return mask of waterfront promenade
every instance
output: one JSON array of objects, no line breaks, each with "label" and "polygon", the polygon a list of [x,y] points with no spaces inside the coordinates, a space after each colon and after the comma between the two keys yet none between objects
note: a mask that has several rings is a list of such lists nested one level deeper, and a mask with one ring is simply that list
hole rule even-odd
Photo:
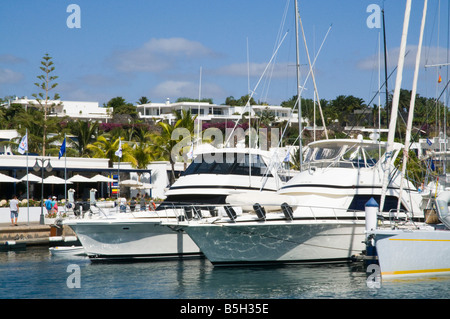
[{"label": "waterfront promenade", "polygon": [[41,245],[53,246],[65,241],[66,238],[74,241],[75,235],[71,229],[67,227],[57,227],[54,225],[40,225],[39,222],[22,222],[18,221],[18,226],[14,226],[9,223],[0,223],[0,250],[7,248],[13,249],[15,247],[19,247]]}]

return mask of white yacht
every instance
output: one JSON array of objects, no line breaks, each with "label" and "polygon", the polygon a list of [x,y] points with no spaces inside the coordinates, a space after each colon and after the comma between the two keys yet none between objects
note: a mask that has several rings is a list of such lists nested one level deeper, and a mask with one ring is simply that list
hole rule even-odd
[{"label": "white yacht", "polygon": [[[358,139],[345,139],[325,140],[314,142],[307,147],[303,170],[284,185],[277,194],[238,194],[228,196],[226,210],[229,217],[171,223],[172,228],[185,230],[209,260],[215,265],[276,263],[295,263],[299,262],[312,263],[349,261],[354,255],[359,254],[365,249],[365,217],[364,206],[372,197],[380,203],[384,174],[392,172],[387,190],[383,212],[387,215],[390,209],[397,208],[400,186],[401,174],[387,164],[385,150],[386,142]],[[420,207],[421,197],[416,189],[409,181],[405,180],[401,200],[401,208],[412,213],[415,219],[423,216]],[[235,205],[253,206],[255,213],[238,215],[234,210]],[[392,154],[394,159],[402,148],[401,144],[395,143]]]},{"label": "white yacht", "polygon": [[255,149],[241,148],[225,148],[198,154],[194,160],[184,173],[170,188],[167,192],[167,199],[154,211],[123,213],[91,219],[75,219],[63,221],[73,229],[90,259],[134,259],[138,258],[161,259],[196,257],[202,256],[199,248],[186,233],[180,230],[174,231],[160,223],[177,220],[191,220],[203,217],[220,215],[227,196],[231,194],[256,192],[261,193],[276,193],[282,182],[278,175],[275,167],[269,165],[271,158],[270,153]]},{"label": "white yacht", "polygon": [[204,210],[215,209],[221,210],[226,201],[226,197],[233,194],[266,193],[276,193],[287,178],[280,174],[278,154],[272,152],[246,148],[223,148],[212,150],[208,149],[198,153],[195,159],[165,194],[166,198],[157,210],[178,209],[188,207],[200,208]]}]

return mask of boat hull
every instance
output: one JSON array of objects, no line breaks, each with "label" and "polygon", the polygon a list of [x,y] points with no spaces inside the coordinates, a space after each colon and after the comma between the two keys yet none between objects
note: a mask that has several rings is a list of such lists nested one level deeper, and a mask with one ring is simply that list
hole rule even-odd
[{"label": "boat hull", "polygon": [[147,220],[102,220],[93,222],[85,221],[81,221],[70,226],[76,233],[88,256],[92,259],[171,259],[201,257],[201,253],[199,249],[186,233],[179,231],[174,231],[168,227],[162,226],[160,220],[151,221]]},{"label": "boat hull", "polygon": [[79,246],[57,246],[55,247],[50,247],[49,249],[50,253],[54,256],[82,256],[86,255],[84,248]]},{"label": "boat hull", "polygon": [[243,222],[203,226],[190,224],[185,230],[197,244],[208,259],[215,265],[269,264],[274,263],[326,263],[350,261],[353,256],[361,252],[365,248],[362,242],[364,238],[364,224],[351,221],[347,222],[327,221],[287,221],[283,221],[266,223],[265,221],[247,223]]},{"label": "boat hull", "polygon": [[376,232],[375,243],[382,278],[401,276],[422,275],[450,274],[450,231],[446,230],[425,230],[403,231],[398,231]]}]

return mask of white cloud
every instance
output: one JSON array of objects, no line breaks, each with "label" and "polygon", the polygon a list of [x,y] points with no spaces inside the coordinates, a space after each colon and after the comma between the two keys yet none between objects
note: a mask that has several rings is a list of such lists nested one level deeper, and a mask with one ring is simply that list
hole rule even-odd
[{"label": "white cloud", "polygon": [[17,64],[25,62],[25,60],[21,58],[11,54],[0,54],[0,63],[15,64]]},{"label": "white cloud", "polygon": [[[421,53],[420,67],[424,67],[426,65],[430,65],[442,63],[445,63],[447,55],[446,49],[433,47],[423,46]],[[406,45],[406,56],[404,62],[404,68],[414,68],[418,49],[416,45]],[[378,55],[373,55],[360,61],[356,64],[359,69],[366,70],[378,69]],[[400,48],[399,47],[388,50],[387,55],[388,56],[387,63],[388,68],[391,69],[397,67],[400,50]],[[384,68],[384,55],[381,58],[381,67]]]},{"label": "white cloud", "polygon": [[3,68],[0,68],[0,83],[16,83],[23,79],[23,77],[24,77],[22,73],[16,72],[12,70]]},{"label": "white cloud", "polygon": [[[164,99],[168,98],[175,99],[181,97],[185,97],[198,98],[199,90],[199,84],[187,81],[177,81],[169,80],[159,84],[150,91],[150,96],[155,97],[160,99]],[[202,83],[202,97],[213,98],[224,94],[223,90],[218,86],[214,84]]]},{"label": "white cloud", "polygon": [[187,59],[193,59],[208,56],[213,56],[213,52],[199,42],[189,40],[182,38],[170,38],[166,39],[152,39],[145,43],[140,47],[134,50],[123,51],[114,53],[111,59],[117,70],[124,72],[160,72],[172,68],[176,65],[181,63]]},{"label": "white cloud", "polygon": [[[232,64],[218,68],[215,72],[216,74],[221,75],[233,76],[246,77],[249,75],[252,77],[261,77],[263,74],[267,66],[267,63],[249,63],[247,66],[247,63],[235,63],[237,64]],[[295,76],[295,68],[291,66],[287,63],[277,63],[279,64],[270,65],[266,71],[265,75],[270,76],[274,78],[282,78]]]}]

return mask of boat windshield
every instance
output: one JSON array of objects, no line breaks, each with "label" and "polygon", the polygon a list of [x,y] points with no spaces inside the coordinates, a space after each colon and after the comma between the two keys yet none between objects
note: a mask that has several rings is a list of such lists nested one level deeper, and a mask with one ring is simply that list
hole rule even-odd
[{"label": "boat windshield", "polygon": [[[267,169],[267,167],[260,155],[256,154],[228,153],[215,154],[213,153],[208,156],[202,155],[197,156],[182,175],[203,174],[223,174],[246,175],[250,174],[254,176],[265,176]],[[269,172],[268,176],[272,176]]]},{"label": "boat windshield", "polygon": [[378,144],[364,144],[356,144],[336,146],[316,147],[308,149],[305,158],[305,164],[318,166],[316,165],[327,163],[326,165],[330,165],[330,163],[334,163],[334,165],[341,167],[371,167],[375,165],[386,150],[385,147]]}]

